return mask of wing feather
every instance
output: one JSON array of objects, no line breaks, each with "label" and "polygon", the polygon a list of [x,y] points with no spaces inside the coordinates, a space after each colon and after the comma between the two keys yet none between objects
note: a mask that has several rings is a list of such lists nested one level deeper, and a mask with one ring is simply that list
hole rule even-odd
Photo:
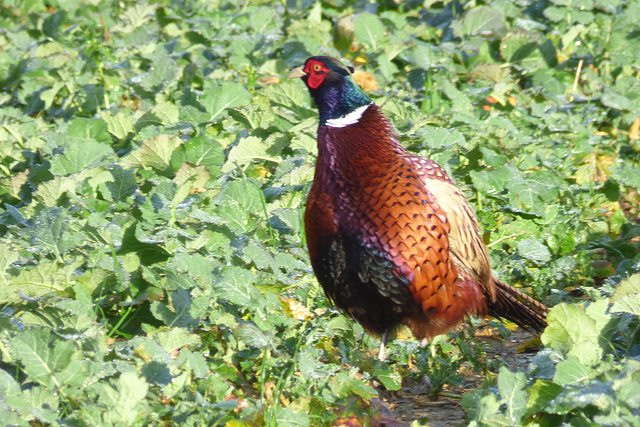
[{"label": "wing feather", "polygon": [[451,181],[444,170],[436,163],[431,160],[412,155],[411,159],[427,190],[432,193],[439,207],[445,214],[450,225],[449,238],[449,250],[452,258],[458,270],[472,277],[491,301],[495,300],[495,286],[492,279],[492,273],[488,254],[481,235],[479,226],[473,209],[462,192]]}]

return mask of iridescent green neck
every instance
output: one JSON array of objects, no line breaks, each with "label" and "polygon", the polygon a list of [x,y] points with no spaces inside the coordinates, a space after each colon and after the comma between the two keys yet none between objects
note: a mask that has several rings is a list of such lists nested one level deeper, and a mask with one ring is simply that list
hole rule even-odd
[{"label": "iridescent green neck", "polygon": [[330,82],[326,82],[319,89],[310,89],[311,95],[319,111],[320,125],[326,125],[328,120],[334,120],[346,116],[361,107],[371,104],[372,100],[368,97],[362,91],[350,78],[341,76],[341,77]]}]

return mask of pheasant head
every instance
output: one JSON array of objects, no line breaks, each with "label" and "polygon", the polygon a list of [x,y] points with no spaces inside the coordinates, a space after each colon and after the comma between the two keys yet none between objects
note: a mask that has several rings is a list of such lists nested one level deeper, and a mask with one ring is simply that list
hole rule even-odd
[{"label": "pheasant head", "polygon": [[314,56],[307,60],[304,66],[295,69],[290,73],[290,78],[300,77],[308,88],[311,96],[319,112],[320,124],[330,126],[343,120],[355,112],[360,112],[360,116],[372,102],[354,82],[351,76],[354,70],[334,58],[325,56]]}]

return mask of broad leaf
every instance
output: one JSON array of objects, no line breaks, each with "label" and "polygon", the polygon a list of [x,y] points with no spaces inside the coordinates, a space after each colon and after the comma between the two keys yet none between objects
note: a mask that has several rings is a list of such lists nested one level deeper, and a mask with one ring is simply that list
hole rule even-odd
[{"label": "broad leaf", "polygon": [[202,97],[201,101],[206,110],[209,114],[209,121],[218,121],[222,118],[222,114],[226,109],[246,105],[250,102],[251,96],[247,90],[238,83],[230,82],[223,82],[219,84],[213,83],[206,89]]},{"label": "broad leaf", "polygon": [[355,20],[354,34],[359,41],[369,46],[373,52],[378,52],[386,42],[385,29],[379,18],[375,15],[367,13],[362,14],[357,16]]},{"label": "broad leaf", "polygon": [[99,165],[107,158],[113,155],[113,150],[107,144],[101,143],[93,139],[80,140],[78,139],[72,142],[69,147],[65,149],[64,153],[56,156],[51,159],[51,171],[57,175],[69,175],[80,171],[87,168]]},{"label": "broad leaf", "polygon": [[595,327],[595,321],[588,316],[582,308],[566,304],[559,304],[551,309],[547,317],[547,321],[549,325],[541,337],[542,341],[545,345],[562,351],[569,356],[574,356],[583,364],[587,366],[591,366],[600,360],[603,351],[598,341],[598,332]]}]

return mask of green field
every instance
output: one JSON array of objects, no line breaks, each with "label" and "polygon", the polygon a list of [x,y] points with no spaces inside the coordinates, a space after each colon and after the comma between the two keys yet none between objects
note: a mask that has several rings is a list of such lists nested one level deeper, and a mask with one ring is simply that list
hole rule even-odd
[{"label": "green field", "polygon": [[[430,378],[432,396],[465,383],[461,365],[487,378],[485,384],[460,399],[472,426],[617,426],[640,424],[640,0],[394,1],[262,1],[2,0],[0,7],[0,424],[24,426],[260,425],[277,426],[329,426],[353,415],[351,422],[372,426],[382,416],[375,401],[402,387],[402,379]],[[540,349],[524,373],[488,357],[473,331],[490,327],[506,339],[514,328],[497,321],[471,321],[467,328],[439,337],[424,348],[403,333],[390,345],[387,363],[370,356],[379,343],[329,305],[310,268],[301,218],[315,163],[317,114],[301,80],[287,81],[288,72],[312,55],[332,55],[357,68],[358,80],[393,122],[404,146],[443,165],[476,208],[497,276],[553,307]],[[429,425],[428,415],[412,425]]]}]

